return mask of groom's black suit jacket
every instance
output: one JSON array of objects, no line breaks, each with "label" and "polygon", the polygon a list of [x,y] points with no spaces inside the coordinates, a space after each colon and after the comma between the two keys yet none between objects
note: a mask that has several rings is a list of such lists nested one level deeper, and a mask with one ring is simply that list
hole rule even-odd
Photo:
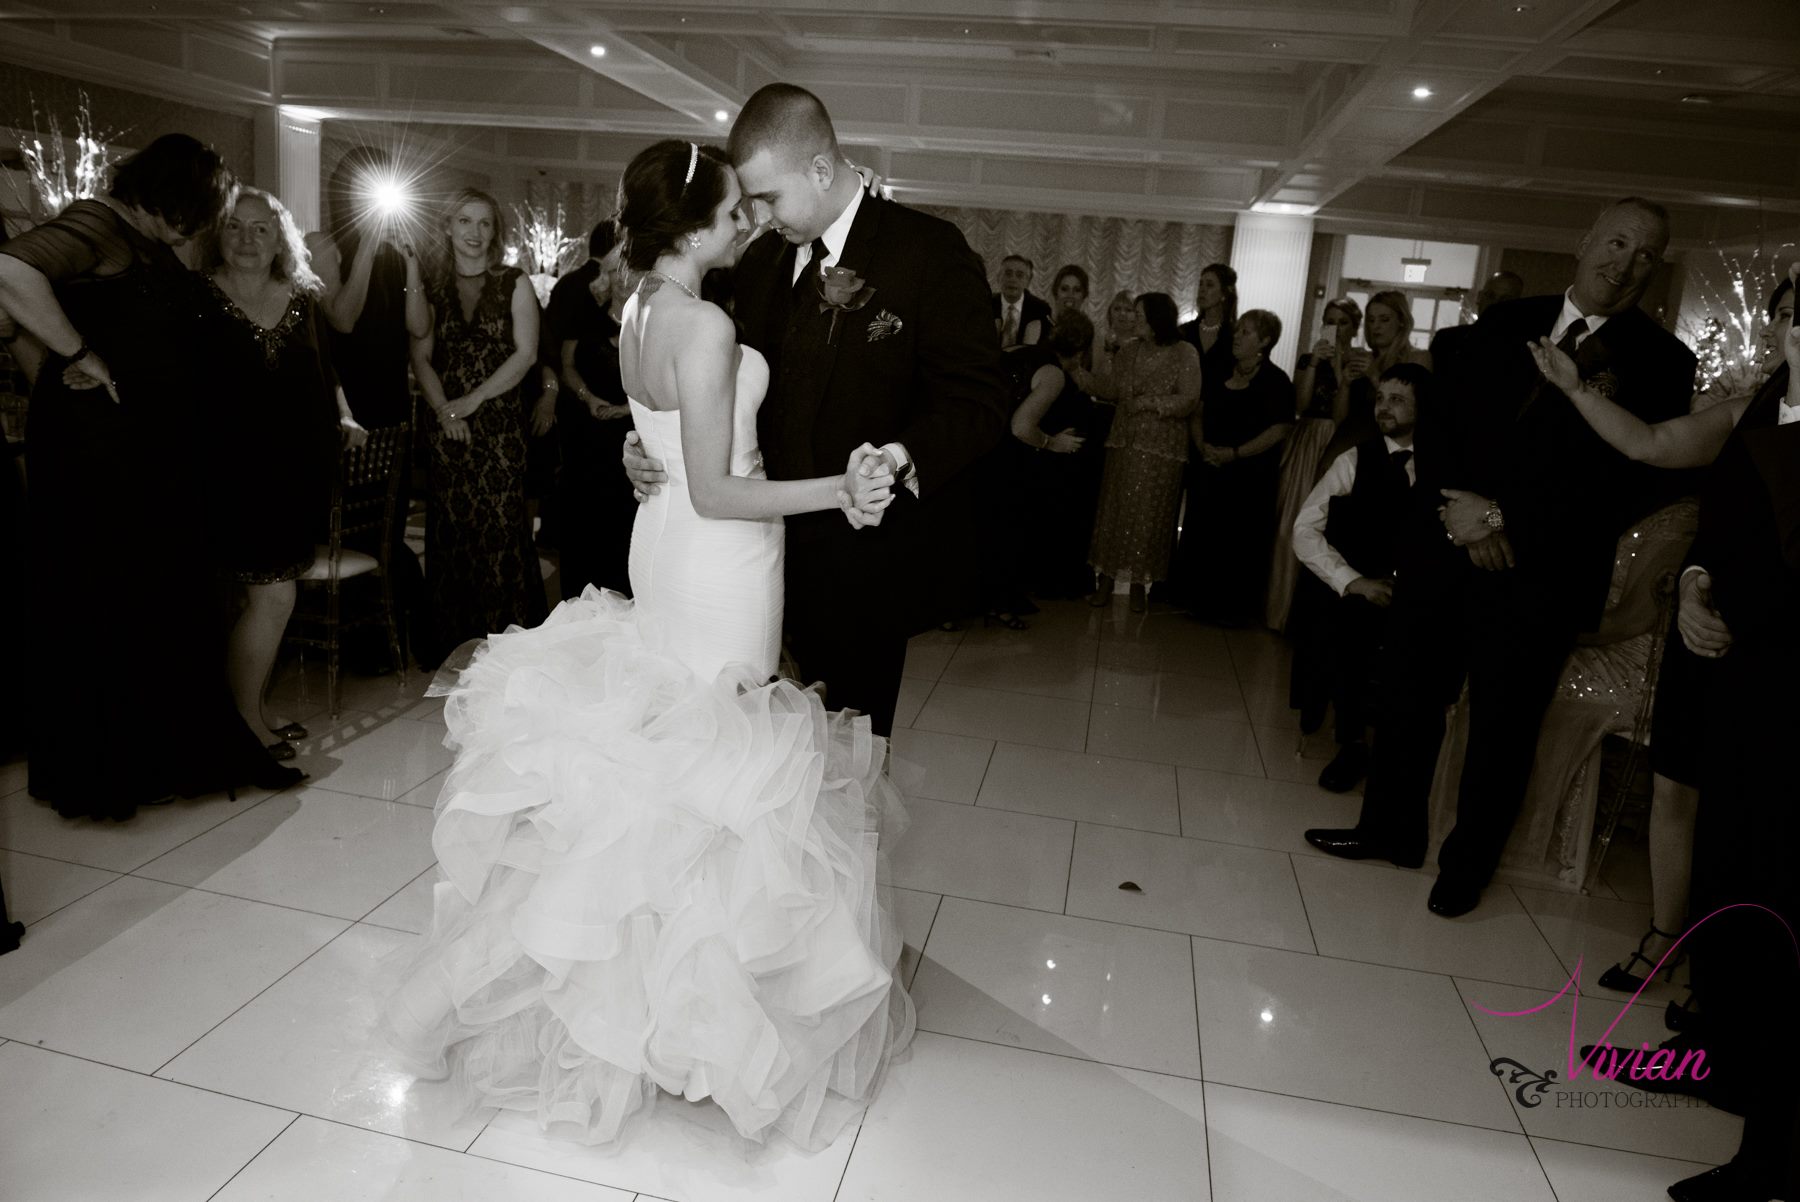
[{"label": "groom's black suit jacket", "polygon": [[742,339],[769,359],[772,383],[757,420],[766,470],[772,479],[800,479],[842,473],[855,447],[900,442],[911,458],[921,495],[899,488],[880,525],[855,531],[837,510],[788,518],[789,613],[831,605],[846,620],[885,630],[904,625],[908,634],[944,619],[975,581],[973,466],[999,441],[1008,417],[1007,394],[990,313],[990,295],[979,261],[954,225],[871,194],[864,196],[836,266],[854,271],[875,292],[853,312],[824,312],[816,282],[792,287],[797,248],[771,231],[746,250],[736,271],[735,294]]},{"label": "groom's black suit jacket", "polygon": [[[1574,631],[1594,629],[1602,613],[1618,539],[1632,524],[1692,486],[1691,476],[1634,464],[1595,435],[1566,396],[1543,380],[1526,345],[1551,333],[1564,300],[1558,295],[1495,303],[1483,315],[1441,377],[1432,411],[1421,407],[1416,440],[1424,537],[1439,549],[1447,545],[1434,513],[1443,487],[1473,491],[1499,502],[1516,559],[1520,597]],[[1635,307],[1613,316],[1581,343],[1574,356],[1581,378],[1648,423],[1686,414],[1694,388],[1695,356],[1681,342]]]}]

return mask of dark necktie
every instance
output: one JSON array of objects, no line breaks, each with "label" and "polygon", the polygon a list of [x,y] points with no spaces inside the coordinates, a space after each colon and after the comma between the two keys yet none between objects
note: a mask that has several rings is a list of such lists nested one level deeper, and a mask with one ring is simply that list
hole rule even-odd
[{"label": "dark necktie", "polygon": [[1577,318],[1567,329],[1557,344],[1558,348],[1573,359],[1576,354],[1580,337],[1588,331],[1588,323],[1585,318]]},{"label": "dark necktie", "polygon": [[1413,453],[1408,449],[1398,449],[1390,452],[1390,461],[1396,469],[1404,471]]},{"label": "dark necktie", "polygon": [[824,261],[829,252],[821,236],[811,243],[811,258],[799,274],[793,285],[795,298],[803,303],[808,297],[805,290],[807,285],[821,277]]}]

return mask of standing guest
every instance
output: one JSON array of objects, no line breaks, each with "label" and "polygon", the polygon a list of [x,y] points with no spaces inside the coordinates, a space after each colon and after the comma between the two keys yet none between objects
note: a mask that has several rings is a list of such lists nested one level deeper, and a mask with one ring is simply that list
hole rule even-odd
[{"label": "standing guest", "polygon": [[1243,313],[1231,338],[1234,372],[1204,399],[1188,426],[1198,454],[1190,463],[1188,501],[1174,577],[1191,616],[1233,627],[1260,621],[1273,541],[1281,447],[1294,426],[1293,383],[1285,372],[1267,360],[1281,333],[1281,322],[1272,312],[1258,309]]},{"label": "standing guest", "polygon": [[1002,349],[1039,343],[1050,323],[1051,313],[1047,302],[1027,291],[1035,268],[1032,261],[1021,255],[1009,254],[1002,261],[1000,272],[1000,289],[992,297],[995,323]]},{"label": "standing guest", "polygon": [[390,156],[376,147],[358,146],[343,155],[325,189],[330,233],[308,235],[306,242],[314,271],[322,281],[321,307],[333,332],[333,361],[352,410],[361,425],[371,430],[405,424],[412,419],[412,401],[408,378],[408,296],[423,293],[422,269],[406,231],[415,216]]},{"label": "standing guest", "polygon": [[[423,296],[424,281],[410,231],[419,224],[418,201],[408,195],[400,171],[385,150],[359,145],[341,157],[324,190],[329,232],[308,234],[306,244],[323,290],[319,303],[331,331],[331,362],[358,423],[371,430],[414,423],[414,406],[409,370],[408,299]],[[412,487],[410,464],[402,473],[388,549],[395,604],[407,636],[401,656],[415,631],[420,632],[425,590],[418,559],[405,540]],[[389,654],[386,638],[372,627],[350,632],[347,641],[350,659],[381,671]],[[381,547],[369,544],[358,548],[375,555]]]},{"label": "standing guest", "polygon": [[1378,387],[1375,416],[1381,434],[1338,458],[1307,497],[1291,529],[1293,553],[1311,574],[1298,585],[1318,599],[1306,609],[1316,615],[1297,646],[1292,673],[1296,695],[1315,689],[1335,706],[1338,753],[1318,778],[1321,788],[1341,794],[1354,788],[1366,774],[1370,697],[1383,626],[1393,598],[1398,546],[1411,510],[1418,466],[1413,462],[1413,434],[1420,405],[1429,405],[1432,375],[1417,364],[1399,364],[1387,371]]},{"label": "standing guest", "polygon": [[1094,340],[1094,325],[1075,307],[1058,311],[1046,347],[1050,357],[1045,364],[1060,369],[1053,378],[1040,366],[1033,383],[1055,382],[1056,393],[1037,386],[1012,415],[1012,436],[1038,452],[1028,458],[1023,495],[1031,518],[1026,530],[1027,577],[1037,595],[1053,598],[1088,597],[1094,590],[1094,575],[1088,559],[1104,455],[1104,440],[1094,436],[1096,407],[1074,378]]},{"label": "standing guest", "polygon": [[1068,264],[1059,269],[1053,280],[1052,293],[1052,304],[1057,314],[1070,309],[1080,311],[1085,310],[1090,288],[1089,274],[1078,264]]},{"label": "standing guest", "polygon": [[264,694],[296,597],[295,581],[313,565],[316,545],[325,534],[340,441],[359,446],[367,434],[355,420],[332,367],[327,329],[318,302],[323,285],[311,269],[300,232],[286,206],[265,191],[244,188],[218,231],[204,241],[204,268],[210,272],[211,301],[204,326],[210,371],[201,399],[214,495],[208,500],[217,560],[224,577],[243,587],[244,602],[228,641],[228,674],[239,715],[278,760],[294,758],[290,741],[307,736],[297,724],[264,716]]},{"label": "standing guest", "polygon": [[1146,293],[1135,301],[1138,320],[1147,337],[1125,343],[1114,358],[1107,378],[1078,370],[1077,381],[1091,394],[1112,401],[1117,409],[1106,441],[1107,453],[1089,561],[1098,575],[1098,587],[1089,600],[1096,608],[1110,603],[1117,577],[1129,577],[1131,612],[1145,612],[1148,585],[1167,578],[1188,448],[1187,421],[1200,402],[1200,358],[1192,346],[1179,339],[1176,305],[1166,293]]},{"label": "standing guest", "polygon": [[1238,315],[1238,278],[1236,270],[1223,263],[1212,263],[1202,269],[1196,293],[1197,317],[1180,327],[1180,337],[1195,347],[1201,358],[1203,399],[1208,391],[1222,385],[1233,371],[1235,356],[1232,346]]},{"label": "standing guest", "polygon": [[536,362],[540,311],[529,279],[522,270],[500,264],[505,224],[498,205],[487,193],[465,188],[452,197],[442,219],[441,263],[425,293],[408,293],[408,321],[415,334],[412,350],[413,368],[422,393],[440,425],[432,434],[426,563],[431,615],[427,659],[434,666],[462,642],[542,620],[547,604],[532,538],[525,494],[527,416],[518,386]]},{"label": "standing guest", "polygon": [[621,380],[618,350],[620,327],[610,311],[615,295],[616,266],[607,263],[617,239],[615,222],[608,220],[596,225],[589,239],[589,260],[555,284],[544,320],[546,342],[559,367],[563,386],[556,411],[562,444],[561,491],[561,585],[564,598],[577,596],[590,584],[631,596],[627,567],[630,538],[636,508],[621,459],[624,438],[633,426]]},{"label": "standing guest", "polygon": [[1320,460],[1335,431],[1334,404],[1337,391],[1337,366],[1350,350],[1361,323],[1361,309],[1353,299],[1339,298],[1327,302],[1323,312],[1321,338],[1297,363],[1295,375],[1297,426],[1284,446],[1279,477],[1275,535],[1264,615],[1265,625],[1279,633],[1287,629],[1299,565],[1292,548],[1293,524],[1317,478]]},{"label": "standing guest", "polygon": [[[1452,918],[1473,910],[1498,863],[1528,784],[1541,722],[1578,633],[1596,627],[1603,609],[1618,538],[1681,481],[1633,464],[1594,435],[1562,391],[1544,379],[1526,347],[1545,335],[1574,358],[1580,379],[1595,383],[1636,416],[1655,422],[1686,412],[1695,370],[1694,354],[1636,307],[1662,260],[1670,231],[1665,209],[1630,197],[1604,209],[1579,246],[1575,279],[1565,294],[1495,304],[1477,325],[1475,342],[1437,391],[1457,400],[1420,414],[1420,509],[1402,546],[1388,643],[1381,654],[1381,689],[1361,818],[1356,829],[1307,831],[1307,841],[1329,854],[1419,866],[1427,846],[1429,793],[1445,728],[1445,708],[1469,681],[1469,736],[1454,828],[1444,843],[1428,908]],[[1423,505],[1442,497],[1438,522]]]},{"label": "standing guest", "polygon": [[[35,382],[28,420],[29,509],[25,571],[28,610],[29,790],[65,815],[128,819],[138,806],[245,785],[282,789],[301,774],[274,761],[233,709],[223,670],[223,617],[214,604],[201,482],[215,467],[202,458],[196,369],[203,356],[196,321],[206,301],[203,282],[172,251],[219,218],[233,181],[216,153],[189,136],[163,135],[119,166],[107,196],[74,202],[57,217],[0,246],[0,306],[50,353]],[[149,582],[122,600],[122,582]]]},{"label": "standing guest", "polygon": [[1366,349],[1353,349],[1344,354],[1332,410],[1337,429],[1320,457],[1320,472],[1349,447],[1360,445],[1377,433],[1373,413],[1376,385],[1387,369],[1401,362],[1417,363],[1429,370],[1434,366],[1431,354],[1412,345],[1413,319],[1410,305],[1404,293],[1388,289],[1370,297],[1364,318]]},{"label": "standing guest", "polygon": [[1029,628],[1022,615],[1037,612],[1027,596],[1032,561],[1028,552],[1033,530],[1049,516],[1031,504],[1019,504],[1027,494],[1031,457],[1044,443],[1022,424],[1032,413],[1042,415],[1063,392],[1067,376],[1047,344],[1019,345],[1001,356],[1009,390],[1009,437],[1002,438],[980,466],[977,519],[981,539],[980,568],[984,626],[990,622],[1018,632]]},{"label": "standing guest", "polygon": [[1109,302],[1106,317],[1106,331],[1104,337],[1098,338],[1091,352],[1092,365],[1088,369],[1099,378],[1110,377],[1112,363],[1125,344],[1143,336],[1142,324],[1134,296],[1129,291],[1121,290]]},{"label": "standing guest", "polygon": [[[1476,295],[1476,320],[1496,302],[1517,299],[1524,295],[1524,282],[1517,273],[1502,270],[1490,275]],[[1429,349],[1434,369],[1441,372],[1446,370],[1446,365],[1468,346],[1472,333],[1472,324],[1449,326],[1437,331],[1431,339]]]}]

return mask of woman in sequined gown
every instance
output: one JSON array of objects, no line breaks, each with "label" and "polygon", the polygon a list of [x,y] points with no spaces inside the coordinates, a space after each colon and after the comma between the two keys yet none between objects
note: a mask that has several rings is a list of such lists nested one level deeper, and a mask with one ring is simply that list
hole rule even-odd
[{"label": "woman in sequined gown", "polygon": [[487,194],[467,188],[453,197],[444,215],[442,265],[422,294],[408,293],[408,325],[413,334],[413,366],[423,397],[439,421],[430,438],[430,489],[426,533],[426,576],[430,608],[429,633],[423,658],[433,665],[463,642],[506,630],[511,625],[532,626],[546,616],[546,598],[533,544],[525,491],[527,416],[518,386],[536,361],[540,310],[528,277],[518,269],[499,265],[505,226],[497,203]]},{"label": "woman in sequined gown", "polygon": [[296,223],[277,198],[255,189],[243,189],[215,237],[207,239],[210,307],[203,317],[211,380],[199,394],[210,451],[208,512],[219,574],[242,589],[245,603],[232,628],[228,656],[233,698],[243,719],[278,759],[293,758],[284,740],[306,732],[278,716],[271,720],[263,712],[263,696],[296,596],[296,580],[313,565],[316,544],[324,539],[341,438],[359,442],[367,435],[353,420],[333,370],[323,316],[316,301],[323,286],[311,269]]},{"label": "woman in sequined gown", "polygon": [[214,601],[201,482],[214,465],[204,459],[198,408],[199,317],[208,303],[201,278],[186,269],[172,250],[212,223],[221,211],[231,178],[215,153],[190,137],[166,134],[120,166],[107,197],[75,202],[58,216],[0,246],[0,305],[49,352],[37,375],[29,411],[26,454],[30,485],[24,576],[31,636],[25,648],[29,715],[29,791],[66,817],[129,818],[138,806],[244,786],[285,787],[301,775],[274,762],[233,710],[225,681],[223,616]]},{"label": "woman in sequined gown", "polygon": [[1078,381],[1090,394],[1113,401],[1118,409],[1106,442],[1107,451],[1090,559],[1100,578],[1092,603],[1106,605],[1118,576],[1130,578],[1132,611],[1143,612],[1148,585],[1167,578],[1188,449],[1187,420],[1201,400],[1200,358],[1193,346],[1179,338],[1174,301],[1164,293],[1147,293],[1136,299],[1137,311],[1148,336],[1122,346],[1105,377],[1078,370]]}]

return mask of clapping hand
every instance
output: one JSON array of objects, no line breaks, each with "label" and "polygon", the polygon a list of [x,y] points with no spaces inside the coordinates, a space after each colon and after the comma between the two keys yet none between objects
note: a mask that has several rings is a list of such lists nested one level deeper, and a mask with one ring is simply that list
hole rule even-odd
[{"label": "clapping hand", "polygon": [[1548,337],[1548,335],[1527,344],[1534,362],[1550,384],[1567,395],[1572,395],[1582,387],[1575,361]]},{"label": "clapping hand", "polygon": [[866,443],[852,452],[838,497],[839,504],[851,525],[858,529],[879,524],[884,510],[892,503],[895,474],[890,458],[882,451]]}]

